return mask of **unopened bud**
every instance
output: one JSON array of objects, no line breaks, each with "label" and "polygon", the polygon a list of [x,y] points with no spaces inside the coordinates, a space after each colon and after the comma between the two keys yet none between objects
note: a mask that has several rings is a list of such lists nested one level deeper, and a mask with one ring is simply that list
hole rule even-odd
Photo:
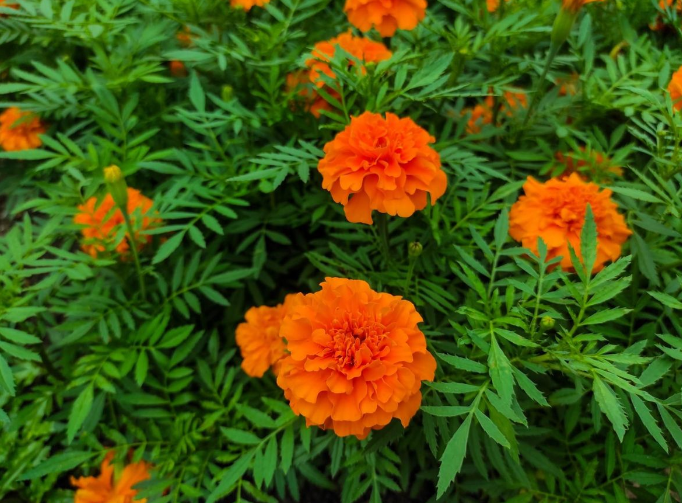
[{"label": "unopened bud", "polygon": [[234,93],[232,86],[226,85],[227,86],[223,86],[221,94],[222,100],[226,102],[230,101],[233,97]]},{"label": "unopened bud", "polygon": [[124,212],[127,208],[128,196],[126,183],[121,169],[117,165],[112,165],[103,169],[104,179],[111,195],[117,205]]},{"label": "unopened bud", "polygon": [[555,320],[549,316],[544,316],[541,320],[541,328],[544,330],[549,330],[555,327]]},{"label": "unopened bud", "polygon": [[577,11],[570,8],[562,7],[554,22],[551,37],[551,42],[554,47],[557,48],[563,44],[569,36],[574,23],[577,17],[579,6]]},{"label": "unopened bud", "polygon": [[423,247],[421,243],[417,242],[411,242],[408,246],[408,256],[412,258],[416,258],[420,256],[421,255],[423,251]]}]

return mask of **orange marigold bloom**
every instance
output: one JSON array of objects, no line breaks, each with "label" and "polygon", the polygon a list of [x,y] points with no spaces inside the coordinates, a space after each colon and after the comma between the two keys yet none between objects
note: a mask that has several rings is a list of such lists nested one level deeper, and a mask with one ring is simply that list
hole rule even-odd
[{"label": "orange marigold bloom", "polygon": [[555,156],[559,163],[565,165],[566,169],[561,175],[566,176],[576,172],[580,174],[587,174],[592,181],[602,182],[614,176],[623,177],[623,168],[612,163],[611,159],[604,154],[593,150],[587,153],[586,148],[583,146],[579,148],[580,153],[564,154],[558,151]]},{"label": "orange marigold bloom", "polygon": [[172,60],[169,64],[170,73],[174,76],[180,78],[185,77],[189,74],[183,62],[176,60]]},{"label": "orange marigold bloom", "polygon": [[132,488],[138,483],[151,478],[150,473],[151,465],[143,461],[126,465],[116,478],[114,468],[111,464],[114,455],[111,451],[106,456],[101,466],[101,474],[97,477],[83,477],[77,478],[71,477],[71,484],[78,488],[74,497],[74,503],[146,503],[148,499],[134,499],[138,491]]},{"label": "orange marigold bloom", "polygon": [[[496,12],[500,5],[500,0],[487,0],[487,8],[488,12]],[[507,2],[510,0],[504,0]]]},{"label": "orange marigold bloom", "polygon": [[407,30],[413,30],[426,15],[427,0],[346,0],[344,10],[347,14],[349,22],[361,31],[366,32],[375,27],[382,37],[392,37],[398,29]]},{"label": "orange marigold bloom", "polygon": [[189,47],[193,45],[193,42],[190,28],[188,26],[184,26],[182,31],[181,31],[176,34],[176,37],[180,44],[186,47]]},{"label": "orange marigold bloom", "polygon": [[[323,73],[333,79],[337,77],[328,63],[334,56],[337,45],[350,55],[365,63],[376,63],[390,58],[392,54],[383,43],[373,41],[369,39],[355,36],[349,31],[329,40],[316,43],[312,52],[311,57],[306,62],[306,66],[310,68],[309,79],[319,87],[326,85],[319,75]],[[365,69],[363,65],[362,70],[364,74]]]},{"label": "orange marigold bloom", "polygon": [[350,125],[324,147],[325,157],[319,161],[318,168],[323,178],[322,187],[330,191],[334,201],[343,205],[348,221],[372,224],[372,211],[377,210],[383,213],[408,217],[427,206],[427,192],[433,203],[445,193],[448,178],[441,168],[440,155],[428,144],[435,142],[435,138],[409,118],[402,119],[388,112],[385,119],[379,114],[366,112],[358,117],[352,117]]},{"label": "orange marigold bloom", "polygon": [[[487,96],[483,104],[477,104],[472,109],[463,111],[466,113],[472,113],[467,123],[467,132],[471,134],[476,134],[481,132],[482,126],[488,124],[492,124],[493,120],[495,101],[494,96]],[[527,107],[527,97],[525,93],[519,92],[505,91],[503,95],[503,101],[498,114],[509,117],[513,116],[518,109]]]},{"label": "orange marigold bloom", "polygon": [[[82,232],[84,240],[81,248],[95,259],[99,253],[104,252],[114,241],[117,234],[125,224],[123,213],[116,205],[112,196],[109,192],[98,205],[97,197],[91,197],[85,204],[77,206],[79,211],[74,218],[74,223],[83,225]],[[127,209],[134,229],[145,230],[158,224],[160,219],[148,215],[153,204],[152,200],[142,195],[139,190],[127,187],[128,198]],[[114,248],[118,254],[126,254],[129,249],[129,242],[130,236],[126,232],[126,237]],[[136,231],[135,241],[140,249],[151,241],[151,236],[142,234]],[[138,224],[135,219],[138,213],[142,215],[142,221]]]},{"label": "orange marigold bloom", "polygon": [[605,0],[562,0],[563,8],[572,12],[577,12],[586,4],[596,2],[602,2]]},{"label": "orange marigold bloom", "polygon": [[236,8],[241,8],[248,12],[253,6],[261,7],[270,2],[270,0],[230,0],[231,7]]},{"label": "orange marigold bloom", "polygon": [[[306,85],[311,83],[310,74],[310,70],[301,70],[287,74],[286,79],[286,92],[291,93],[296,92],[302,99],[305,106],[305,110],[310,112],[314,117],[319,118],[321,115],[320,110],[326,110],[331,111],[333,108],[318,92]],[[340,98],[339,94],[328,86],[325,86],[324,89],[329,95],[335,98]]]},{"label": "orange marigold bloom", "polygon": [[291,294],[286,296],[285,302],[274,307],[264,306],[250,308],[245,315],[246,321],[238,325],[236,331],[236,342],[240,349],[243,360],[241,366],[247,375],[260,378],[271,366],[275,375],[278,373],[281,360],[286,356],[285,343],[280,334],[280,329],[283,321],[288,312],[299,302],[299,295]]},{"label": "orange marigold bloom", "polygon": [[39,136],[47,130],[36,115],[30,112],[22,112],[18,107],[12,107],[4,111],[0,116],[0,146],[7,151],[17,151],[37,148],[43,144]]},{"label": "orange marigold bloom", "polygon": [[[672,76],[671,80],[669,84],[668,88],[671,98],[673,102],[673,108],[678,111],[682,109],[682,65]],[[0,134],[1,135],[1,129]]]},{"label": "orange marigold bloom", "polygon": [[617,205],[611,199],[612,192],[607,189],[600,191],[599,185],[584,181],[575,173],[565,178],[554,178],[543,184],[529,176],[524,186],[524,193],[512,207],[509,216],[511,237],[536,254],[538,253],[537,239],[542,238],[548,249],[548,260],[559,256],[563,257],[560,263],[561,269],[572,271],[572,264],[568,245],[570,244],[581,259],[580,238],[585,219],[587,204],[591,206],[598,234],[597,255],[593,272],[601,270],[606,262],[615,260],[621,255],[621,248],[631,233],[627,226],[623,216],[617,211]]},{"label": "orange marigold bloom", "polygon": [[421,381],[433,379],[437,363],[427,349],[426,340],[417,324],[423,321],[412,303],[397,296],[373,291],[365,281],[329,277],[321,285],[321,291],[300,297],[300,303],[291,310],[281,326],[281,335],[286,339],[289,355],[282,362],[277,381],[295,414],[305,416],[307,424],[332,429],[339,436],[354,435],[361,439],[366,437],[372,429],[380,429],[397,417],[406,428],[421,405]]}]

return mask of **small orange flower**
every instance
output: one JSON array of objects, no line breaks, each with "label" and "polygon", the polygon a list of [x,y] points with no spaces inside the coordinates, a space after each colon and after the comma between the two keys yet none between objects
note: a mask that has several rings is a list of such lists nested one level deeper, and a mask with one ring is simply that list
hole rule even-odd
[{"label": "small orange flower", "polygon": [[[682,65],[672,76],[671,80],[668,87],[669,92],[673,103],[673,108],[678,111],[682,109]],[[0,141],[2,138],[0,135]],[[1,136],[1,129],[0,134]]]},{"label": "small orange flower", "polygon": [[175,77],[181,78],[187,76],[188,72],[183,62],[176,60],[172,60],[169,64],[170,73]]},{"label": "small orange flower", "polygon": [[[286,92],[291,93],[296,92],[303,102],[305,106],[305,110],[310,112],[315,118],[320,118],[321,115],[320,110],[326,110],[331,111],[332,107],[322,96],[308,85],[311,84],[310,74],[310,70],[300,70],[289,74],[286,76]],[[340,94],[326,85],[324,88],[329,95],[335,98],[340,98]],[[295,103],[293,107],[295,109]]]},{"label": "small orange flower", "polygon": [[347,14],[349,22],[361,31],[366,32],[375,27],[382,37],[392,37],[398,29],[407,30],[413,30],[426,15],[427,0],[346,0],[344,10]]},{"label": "small orange flower", "polygon": [[[487,8],[488,12],[493,12],[497,11],[500,5],[500,0],[487,0]],[[510,0],[504,0],[507,2]]]},{"label": "small orange flower", "polygon": [[575,72],[570,75],[566,77],[561,78],[557,78],[555,82],[559,87],[559,96],[573,96],[577,94],[578,86],[580,81],[580,77],[578,73]]},{"label": "small orange flower", "polygon": [[[79,211],[74,218],[74,223],[84,226],[82,230],[84,241],[81,248],[95,259],[99,253],[103,252],[112,244],[118,233],[125,224],[123,213],[116,205],[112,196],[108,193],[99,205],[96,197],[92,197],[84,204],[77,207]],[[147,215],[153,205],[152,200],[142,195],[139,190],[127,188],[128,199],[127,210],[134,228],[138,227],[141,232],[160,223],[160,219]],[[116,247],[116,252],[122,255],[128,253],[130,236],[126,232],[126,237]],[[150,242],[152,237],[135,231],[135,239],[139,249]],[[136,225],[136,213],[142,214],[141,224]]]},{"label": "small orange flower", "polygon": [[421,382],[433,380],[437,363],[427,349],[426,340],[417,325],[423,321],[412,303],[397,296],[373,291],[365,281],[337,278],[327,278],[320,291],[300,297],[300,303],[291,310],[281,326],[281,334],[287,341],[288,356],[282,361],[277,381],[294,412],[305,417],[307,424],[333,430],[338,435],[365,438],[372,429],[381,429],[397,417],[406,428],[421,405]]},{"label": "small orange flower", "polygon": [[0,146],[7,151],[17,151],[37,148],[43,144],[39,136],[47,130],[36,115],[30,112],[22,112],[18,107],[12,107],[4,111],[0,116]]},{"label": "small orange flower", "polygon": [[561,176],[567,176],[573,173],[583,174],[587,174],[590,180],[598,182],[602,182],[614,176],[623,177],[623,167],[613,165],[611,159],[604,154],[593,150],[588,153],[583,145],[578,153],[564,154],[558,151],[555,156],[559,163],[565,165],[565,170]]},{"label": "small orange flower", "polygon": [[585,5],[589,3],[598,2],[602,2],[605,0],[562,0],[562,4],[563,8],[569,11],[573,12],[577,12]]},{"label": "small orange flower", "polygon": [[176,34],[176,38],[182,46],[189,47],[193,45],[193,37],[190,29],[188,26],[184,26],[182,31],[181,31]]},{"label": "small orange flower", "polygon": [[617,205],[611,199],[612,192],[607,189],[600,191],[599,185],[584,181],[575,173],[565,178],[554,178],[542,184],[530,176],[524,186],[524,193],[512,207],[509,216],[511,237],[536,254],[538,253],[537,239],[542,238],[548,249],[548,260],[559,256],[563,257],[560,263],[561,269],[572,271],[572,263],[568,245],[571,244],[580,259],[580,236],[584,224],[587,206],[591,206],[598,234],[597,255],[593,272],[601,270],[606,262],[615,260],[621,255],[621,248],[631,234],[622,215],[617,210]]},{"label": "small orange flower", "polygon": [[146,503],[148,499],[134,499],[138,492],[132,487],[143,481],[151,478],[150,473],[151,465],[143,461],[126,465],[116,478],[114,467],[110,464],[114,455],[111,451],[106,456],[101,466],[101,474],[97,477],[83,477],[77,478],[71,477],[71,484],[77,488],[74,498],[74,503]]},{"label": "small orange flower", "polygon": [[[467,123],[467,133],[474,134],[480,133],[483,125],[492,124],[493,120],[495,101],[494,96],[487,96],[483,104],[478,104],[469,110],[464,110],[465,113],[472,113]],[[503,100],[500,110],[500,115],[504,115],[511,118],[518,109],[527,107],[527,97],[525,93],[521,92],[504,91]]]},{"label": "small orange flower", "polygon": [[230,0],[231,7],[236,8],[241,8],[248,12],[253,6],[261,7],[270,2],[270,0]]},{"label": "small orange flower", "polygon": [[366,112],[358,117],[352,117],[350,125],[324,147],[325,157],[319,161],[318,168],[323,178],[322,187],[330,191],[334,201],[343,205],[348,221],[372,224],[372,211],[377,210],[383,213],[408,217],[427,206],[427,192],[433,203],[445,193],[448,178],[441,168],[440,155],[428,144],[435,142],[435,138],[408,118],[402,119],[388,112],[385,119],[379,114]]},{"label": "small orange flower", "polygon": [[236,331],[236,342],[240,349],[243,360],[241,366],[245,373],[252,377],[262,377],[271,366],[274,374],[278,374],[281,360],[286,356],[285,342],[280,335],[280,328],[285,317],[292,307],[298,304],[301,294],[291,294],[286,296],[285,302],[274,307],[264,306],[250,308],[245,315],[246,321],[238,325]]},{"label": "small orange flower", "polygon": [[[306,61],[306,65],[310,70],[309,78],[319,87],[326,85],[319,75],[323,73],[333,79],[336,77],[328,62],[334,57],[337,45],[350,55],[365,63],[376,63],[390,58],[392,54],[384,44],[365,38],[355,36],[349,31],[329,40],[316,43],[312,52],[311,57]],[[363,65],[362,69],[364,74],[365,69]]]}]

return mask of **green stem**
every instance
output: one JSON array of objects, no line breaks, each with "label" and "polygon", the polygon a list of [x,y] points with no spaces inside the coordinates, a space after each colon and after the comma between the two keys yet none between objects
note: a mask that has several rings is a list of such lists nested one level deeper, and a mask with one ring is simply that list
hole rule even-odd
[{"label": "green stem", "polygon": [[124,217],[128,233],[128,237],[134,259],[142,297],[143,300],[146,301],[146,289],[143,276],[137,248],[137,244],[134,233],[133,227],[128,213],[126,208],[120,208]]},{"label": "green stem", "polygon": [[522,129],[525,128],[537,102],[538,96],[542,91],[544,87],[546,77],[550,67],[559,50],[560,46],[556,44],[551,44],[550,49],[546,63],[540,78],[531,97],[531,101],[528,108],[522,124]]},{"label": "green stem", "polygon": [[416,257],[411,257],[405,281],[404,292],[404,296],[408,296],[410,284],[414,269],[415,265],[416,265],[417,259]]}]

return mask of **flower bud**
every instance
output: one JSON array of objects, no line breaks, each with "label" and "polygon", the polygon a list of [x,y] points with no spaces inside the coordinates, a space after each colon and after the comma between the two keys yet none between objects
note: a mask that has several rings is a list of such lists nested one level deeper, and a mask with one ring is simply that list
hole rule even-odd
[{"label": "flower bud", "polygon": [[117,165],[112,165],[103,169],[104,179],[107,184],[107,187],[115,202],[123,212],[127,207],[128,197],[127,186],[121,169]]},{"label": "flower bud", "polygon": [[222,88],[221,96],[222,100],[226,102],[230,101],[233,98],[234,94],[234,90],[232,86],[226,85]]},{"label": "flower bud", "polygon": [[422,253],[423,251],[423,247],[420,243],[415,241],[408,244],[408,256],[411,258],[415,258],[419,257]]},{"label": "flower bud", "polygon": [[549,316],[544,316],[541,320],[541,328],[544,330],[549,330],[555,327],[555,320]]},{"label": "flower bud", "polygon": [[572,28],[577,16],[580,6],[576,11],[572,8],[567,8],[564,5],[554,21],[551,37],[551,42],[554,47],[558,49],[566,40],[570,34]]}]

